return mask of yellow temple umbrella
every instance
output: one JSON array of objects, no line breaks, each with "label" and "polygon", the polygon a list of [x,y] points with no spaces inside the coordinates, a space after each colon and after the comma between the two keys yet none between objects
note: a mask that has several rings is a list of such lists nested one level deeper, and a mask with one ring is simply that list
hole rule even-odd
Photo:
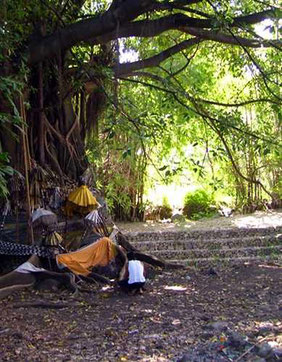
[{"label": "yellow temple umbrella", "polygon": [[87,214],[95,209],[99,206],[99,204],[89,189],[86,185],[82,185],[70,193],[67,200],[65,208],[65,212],[67,216],[72,216],[74,211],[83,215]]}]

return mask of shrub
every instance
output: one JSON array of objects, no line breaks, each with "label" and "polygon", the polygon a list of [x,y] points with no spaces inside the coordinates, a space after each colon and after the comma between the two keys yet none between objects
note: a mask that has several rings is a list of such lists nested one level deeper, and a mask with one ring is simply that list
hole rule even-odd
[{"label": "shrub", "polygon": [[202,190],[197,190],[194,192],[190,192],[185,195],[184,199],[184,203],[183,214],[189,218],[190,219],[195,220],[199,219],[203,217],[211,216],[213,214],[213,210],[212,205],[214,201],[212,196],[207,193],[206,191]]},{"label": "shrub", "polygon": [[168,219],[172,217],[172,210],[170,206],[152,206],[149,208],[147,208],[145,215],[145,219],[148,220],[159,220]]},{"label": "shrub", "polygon": [[159,208],[159,212],[160,218],[161,220],[166,219],[168,219],[172,217],[172,210],[170,206],[163,205],[158,207]]}]

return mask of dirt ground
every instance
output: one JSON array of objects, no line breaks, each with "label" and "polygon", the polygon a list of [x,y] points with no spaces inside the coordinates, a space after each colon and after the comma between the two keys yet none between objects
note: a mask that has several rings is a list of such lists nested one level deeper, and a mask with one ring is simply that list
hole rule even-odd
[{"label": "dirt ground", "polygon": [[262,211],[257,211],[252,214],[248,214],[244,215],[235,213],[230,217],[226,217],[216,216],[212,218],[206,218],[196,221],[187,221],[183,223],[170,223],[166,221],[153,221],[129,223],[118,223],[118,227],[124,232],[155,231],[180,231],[187,230],[185,231],[194,230],[212,229],[239,228],[255,228],[278,227],[282,227],[282,209],[276,209],[278,210]]},{"label": "dirt ground", "polygon": [[[215,361],[266,361],[257,359],[263,356],[264,343],[268,343],[274,350],[282,351],[282,267],[278,265],[254,264],[247,264],[238,266],[197,270],[188,268],[176,271],[151,271],[147,283],[146,290],[143,295],[129,296],[114,288],[85,284],[80,286],[86,290],[73,296],[66,290],[54,293],[32,290],[17,292],[0,302],[0,361],[149,361],[192,361],[196,362]],[[269,213],[258,212],[252,215],[235,215],[230,218],[218,218],[182,224],[140,223],[118,225],[124,232],[128,231],[196,229],[205,229],[233,227],[262,227],[282,225],[282,210]]]},{"label": "dirt ground", "polygon": [[[166,271],[159,271],[152,274],[147,284],[147,289],[143,295],[129,296],[111,288],[85,285],[91,292],[80,292],[74,297],[66,290],[56,294],[28,290],[16,293],[0,302],[1,315],[0,332],[0,361],[7,361],[179,361],[228,361],[250,361],[261,344],[266,341],[278,350],[282,348],[282,268],[277,265],[244,265],[226,269],[218,269]],[[237,331],[242,341],[230,343],[230,335]],[[251,348],[250,352],[243,354]]]}]

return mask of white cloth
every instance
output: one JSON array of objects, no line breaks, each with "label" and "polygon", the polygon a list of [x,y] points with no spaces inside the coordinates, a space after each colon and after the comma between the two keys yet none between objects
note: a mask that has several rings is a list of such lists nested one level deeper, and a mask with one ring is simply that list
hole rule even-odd
[{"label": "white cloth", "polygon": [[128,263],[128,267],[129,277],[128,284],[138,283],[142,283],[145,282],[144,271],[144,267],[142,263],[138,260],[130,260]]},{"label": "white cloth", "polygon": [[39,218],[45,216],[53,215],[56,216],[53,212],[43,208],[39,208],[33,212],[31,217],[32,221],[33,222]]},{"label": "white cloth", "polygon": [[15,270],[16,272],[23,273],[39,272],[46,271],[45,269],[37,267],[31,263],[30,262],[26,262],[22,264],[17,268]]}]

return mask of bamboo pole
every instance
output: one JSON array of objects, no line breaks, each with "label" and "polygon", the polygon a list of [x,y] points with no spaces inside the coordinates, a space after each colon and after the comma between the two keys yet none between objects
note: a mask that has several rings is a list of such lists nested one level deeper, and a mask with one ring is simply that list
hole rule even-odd
[{"label": "bamboo pole", "polygon": [[29,173],[30,168],[31,170],[31,165],[29,153],[29,148],[27,135],[26,122],[26,115],[24,105],[23,98],[24,97],[20,96],[20,109],[21,117],[24,123],[22,127],[22,137],[23,149],[24,161],[25,179],[26,187],[27,207],[26,207],[28,222],[28,235],[29,243],[34,244],[34,239],[33,230],[31,222],[31,205],[30,194]]}]

